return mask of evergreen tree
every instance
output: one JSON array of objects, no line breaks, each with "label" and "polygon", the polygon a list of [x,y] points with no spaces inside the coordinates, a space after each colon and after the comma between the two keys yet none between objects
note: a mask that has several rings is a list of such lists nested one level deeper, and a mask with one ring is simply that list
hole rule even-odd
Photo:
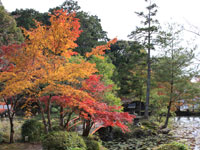
[{"label": "evergreen tree", "polygon": [[144,21],[142,21],[143,27],[136,27],[136,30],[131,32],[132,33],[128,36],[131,38],[139,42],[144,45],[148,52],[147,55],[147,87],[146,95],[145,114],[145,118],[148,118],[149,116],[149,106],[150,92],[151,74],[151,59],[150,61],[151,54],[151,50],[154,49],[154,40],[155,40],[153,35],[157,32],[158,28],[156,25],[158,24],[158,21],[152,18],[156,16],[157,10],[157,5],[154,3],[152,3],[152,0],[145,0],[148,4],[147,8],[146,6],[147,12],[136,12],[136,14],[144,19]]},{"label": "evergreen tree", "polygon": [[180,37],[181,32],[182,30],[177,28],[175,25],[169,25],[168,30],[169,31],[163,32],[163,31],[159,33],[158,39],[160,43],[160,47],[162,50],[161,56],[159,57],[157,62],[154,67],[154,72],[155,78],[160,85],[161,85],[164,90],[163,91],[166,96],[168,104],[167,107],[167,112],[166,119],[165,123],[163,127],[167,127],[169,118],[170,116],[170,112],[173,103],[180,99],[180,97],[184,95],[184,93],[186,93],[187,86],[190,81],[195,74],[192,70],[188,68],[191,64],[194,57],[193,49],[189,51],[189,48],[185,48],[181,46],[180,42],[182,41]]},{"label": "evergreen tree", "polygon": [[20,28],[17,27],[15,19],[7,13],[3,6],[0,6],[0,48],[3,45],[7,45],[15,43],[19,43],[23,42],[24,39],[23,38],[22,32],[21,32]]}]

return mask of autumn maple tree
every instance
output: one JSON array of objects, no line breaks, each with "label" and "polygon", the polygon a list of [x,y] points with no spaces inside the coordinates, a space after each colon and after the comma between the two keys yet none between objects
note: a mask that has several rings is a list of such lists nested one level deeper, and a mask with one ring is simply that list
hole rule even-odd
[{"label": "autumn maple tree", "polygon": [[[51,109],[53,102],[60,107],[60,125],[65,129],[70,130],[70,121],[73,120],[72,114],[76,114],[80,120],[87,124],[83,133],[83,135],[88,136],[91,125],[97,122],[103,123],[106,126],[119,126],[124,130],[128,130],[124,124],[125,120],[131,122],[134,117],[126,113],[117,112],[120,107],[110,106],[101,102],[102,94],[112,86],[106,86],[100,81],[100,77],[93,75],[98,71],[95,64],[90,62],[86,59],[79,59],[78,56],[76,61],[71,61],[71,59],[79,53],[72,51],[77,45],[75,42],[81,33],[79,21],[75,17],[75,13],[67,13],[67,11],[58,10],[53,13],[55,14],[50,14],[50,18],[51,26],[45,26],[36,21],[36,28],[29,30],[23,29],[26,39],[25,44],[19,48],[16,48],[12,45],[8,47],[4,47],[5,52],[3,57],[11,64],[9,69],[3,71],[0,75],[0,82],[5,84],[0,93],[0,96],[6,99],[19,94],[26,93],[24,97],[27,99],[25,105],[25,106],[35,101],[38,105],[42,116],[46,134],[50,130],[52,130],[51,115]],[[96,47],[91,52],[86,54],[87,57],[94,55],[103,59],[103,55],[105,50],[109,49],[110,45],[116,42],[116,38],[104,45]],[[47,117],[46,119],[45,113],[47,113]]]}]

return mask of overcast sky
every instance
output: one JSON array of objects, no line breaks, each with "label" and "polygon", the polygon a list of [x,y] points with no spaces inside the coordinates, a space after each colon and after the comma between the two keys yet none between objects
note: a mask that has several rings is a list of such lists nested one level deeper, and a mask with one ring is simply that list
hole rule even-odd
[{"label": "overcast sky", "polygon": [[[134,12],[139,11],[143,11],[146,5],[144,0],[78,0],[79,4],[84,11],[88,12],[92,15],[97,15],[101,19],[101,23],[104,30],[108,32],[108,37],[111,38],[118,37],[118,39],[128,39],[127,36],[131,31],[135,29],[135,26],[140,24],[140,20]],[[190,23],[191,24],[200,27],[200,21],[199,17],[200,11],[200,0],[157,0],[156,2],[159,8],[158,9],[157,17],[161,24],[169,22],[175,22],[179,23],[184,24],[188,27]],[[12,11],[18,8],[18,9],[23,8],[23,9],[28,8],[33,8],[41,12],[47,12],[49,8],[55,7],[62,4],[65,0],[1,0],[4,6],[8,11]]]}]

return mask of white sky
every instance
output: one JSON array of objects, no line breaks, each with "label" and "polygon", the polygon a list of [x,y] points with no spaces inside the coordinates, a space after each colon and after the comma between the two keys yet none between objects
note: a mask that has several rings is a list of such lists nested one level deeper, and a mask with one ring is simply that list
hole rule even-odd
[{"label": "white sky", "polygon": [[[140,25],[140,20],[134,12],[139,11],[143,11],[146,5],[144,0],[78,0],[79,4],[84,11],[88,12],[92,15],[97,15],[101,19],[101,23],[104,30],[108,32],[108,37],[111,38],[117,37],[119,39],[123,39],[128,40],[127,35],[131,33],[132,30],[134,30],[136,25]],[[161,24],[169,22],[185,23],[189,28],[188,22],[193,25],[200,27],[200,21],[199,17],[200,13],[200,0],[157,0],[156,2],[159,7],[158,10],[157,17]],[[1,0],[4,6],[8,11],[12,11],[18,8],[18,9],[23,8],[23,9],[28,8],[33,8],[41,12],[46,12],[50,8],[55,7],[62,4],[65,0]]]}]

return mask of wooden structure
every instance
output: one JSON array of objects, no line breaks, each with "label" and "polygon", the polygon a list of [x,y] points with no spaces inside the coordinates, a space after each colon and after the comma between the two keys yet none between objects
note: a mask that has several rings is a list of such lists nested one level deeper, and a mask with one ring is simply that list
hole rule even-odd
[{"label": "wooden structure", "polygon": [[131,114],[135,114],[135,113],[139,115],[140,113],[140,115],[144,115],[145,106],[144,102],[137,101],[133,101],[129,103],[123,104],[124,110],[125,112],[129,112]]}]

